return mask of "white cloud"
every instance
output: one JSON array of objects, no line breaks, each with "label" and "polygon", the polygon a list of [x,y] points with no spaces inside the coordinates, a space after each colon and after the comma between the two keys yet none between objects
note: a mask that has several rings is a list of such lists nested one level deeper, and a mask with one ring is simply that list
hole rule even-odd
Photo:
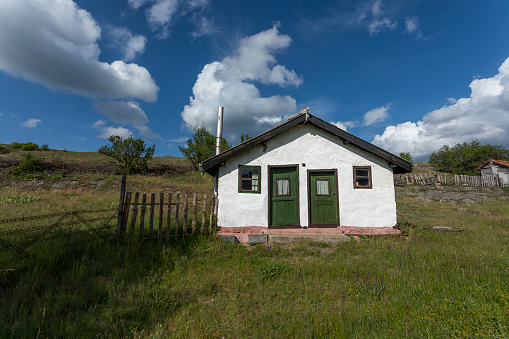
[{"label": "white cloud", "polygon": [[352,121],[340,122],[342,121],[335,122],[331,121],[330,123],[346,131],[350,128],[352,128],[358,126],[358,122]]},{"label": "white cloud", "polygon": [[389,116],[388,112],[390,108],[390,104],[385,105],[387,106],[382,106],[378,108],[373,109],[367,112],[364,116],[363,121],[363,125],[365,126],[369,126],[386,120]]},{"label": "white cloud", "polygon": [[190,130],[203,122],[211,132],[215,133],[215,127],[217,119],[217,106],[225,106],[224,130],[226,135],[234,135],[238,137],[243,132],[253,136],[271,127],[286,115],[294,115],[296,111],[296,100],[288,96],[280,96],[262,97],[254,82],[284,86],[293,85],[297,86],[302,83],[302,79],[292,70],[288,70],[284,66],[276,64],[275,54],[287,48],[291,44],[290,36],[280,34],[276,26],[272,28],[241,40],[238,49],[230,56],[225,58],[220,62],[215,62],[205,65],[193,87],[193,97],[190,97],[190,104],[185,106],[181,114],[186,126]]},{"label": "white cloud", "polygon": [[128,137],[133,135],[131,131],[123,127],[116,127],[107,126],[105,121],[101,120],[97,120],[92,126],[95,128],[100,130],[100,135],[99,133],[98,138],[106,138],[106,139],[113,135],[117,135],[123,138],[128,138]]},{"label": "white cloud", "polygon": [[196,31],[190,34],[195,38],[206,35],[210,35],[216,33],[217,29],[212,21],[205,16],[205,9],[208,7],[210,0],[128,0],[129,5],[135,10],[150,2],[150,6],[146,10],[146,16],[148,25],[153,32],[157,32],[156,38],[164,39],[170,37],[170,28],[176,18],[184,16],[190,12],[192,15],[192,21],[196,26]]},{"label": "white cloud", "polygon": [[421,39],[425,39],[425,38],[422,33],[422,32],[419,28],[419,21],[417,15],[412,15],[414,16],[410,16],[405,19],[405,33],[407,33],[411,35],[415,35],[417,38]]},{"label": "white cloud", "polygon": [[22,127],[29,128],[34,128],[38,126],[42,121],[41,119],[31,118],[21,124]]},{"label": "white cloud", "polygon": [[369,21],[368,30],[371,35],[375,35],[379,33],[388,29],[391,30],[395,29],[397,26],[397,22],[392,21],[388,16],[384,16],[385,13],[382,7],[383,5],[382,0],[376,0],[369,3],[365,6],[358,9],[357,14],[357,18],[358,22]]},{"label": "white cloud", "polygon": [[[146,137],[159,139],[160,137],[157,133],[153,132],[150,128],[146,126],[148,119],[146,115],[137,102],[133,101],[103,101],[94,103],[95,108],[107,116],[112,121],[119,124],[129,124],[138,130],[142,136]],[[103,120],[98,120],[94,125],[96,128],[95,124],[105,124]]]},{"label": "white cloud", "polygon": [[115,27],[110,27],[110,34],[113,40],[113,45],[121,50],[124,55],[123,58],[124,61],[130,61],[134,59],[139,55],[143,54],[145,50],[145,46],[147,41],[146,37],[142,35],[133,35],[129,30],[125,28]]},{"label": "white cloud", "polygon": [[21,77],[27,80],[41,84],[52,89],[61,89],[85,96],[108,98],[137,98],[147,101],[156,101],[158,88],[147,69],[136,64],[127,64],[122,61],[116,61],[109,63],[99,61],[100,50],[96,42],[101,36],[101,28],[88,12],[79,8],[72,0],[53,0],[37,1],[1,0],[0,5],[0,64],[0,70],[12,75]]},{"label": "white cloud", "polygon": [[204,16],[196,16],[194,20],[196,28],[194,32],[190,32],[194,39],[203,36],[209,36],[217,33],[219,30],[215,23],[208,18]]},{"label": "white cloud", "polygon": [[427,114],[418,122],[407,122],[386,128],[382,135],[375,135],[373,143],[394,153],[405,152],[410,152],[415,159],[425,160],[432,152],[437,150],[443,145],[452,145],[476,139],[486,143],[509,146],[509,57],[499,68],[499,73],[490,78],[477,79],[470,82],[471,94],[469,98],[462,98],[456,101],[449,100],[450,104]]}]

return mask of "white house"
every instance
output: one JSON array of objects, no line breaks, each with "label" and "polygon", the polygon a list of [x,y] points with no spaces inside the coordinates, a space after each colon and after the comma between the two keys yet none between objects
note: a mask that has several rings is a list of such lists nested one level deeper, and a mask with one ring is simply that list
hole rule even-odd
[{"label": "white house", "polygon": [[475,171],[481,171],[481,177],[493,177],[498,180],[502,186],[509,186],[509,161],[498,160],[490,159],[479,166]]},{"label": "white house", "polygon": [[292,228],[340,228],[346,233],[370,233],[362,229],[380,230],[395,227],[397,223],[393,173],[407,173],[412,171],[412,164],[308,113],[303,113],[262,134],[205,161],[202,165],[203,170],[217,177],[218,211],[217,225],[222,231],[237,228],[253,227],[263,229]]}]

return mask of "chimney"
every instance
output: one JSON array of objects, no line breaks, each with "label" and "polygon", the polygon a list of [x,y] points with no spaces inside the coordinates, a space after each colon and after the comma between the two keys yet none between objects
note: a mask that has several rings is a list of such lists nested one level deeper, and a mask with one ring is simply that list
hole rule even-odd
[{"label": "chimney", "polygon": [[223,117],[224,107],[219,106],[218,111],[218,121],[217,126],[216,145],[216,150],[215,154],[217,155],[221,153],[222,143],[222,137],[223,121]]}]

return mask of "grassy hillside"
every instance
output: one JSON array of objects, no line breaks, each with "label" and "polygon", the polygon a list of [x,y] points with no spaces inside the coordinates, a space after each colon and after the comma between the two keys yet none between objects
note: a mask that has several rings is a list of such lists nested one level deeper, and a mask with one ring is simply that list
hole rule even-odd
[{"label": "grassy hillside", "polygon": [[[397,188],[398,220],[405,228],[403,237],[364,237],[357,241],[333,245],[322,243],[302,243],[293,245],[244,247],[225,243],[205,235],[195,237],[184,242],[147,244],[136,241],[119,241],[109,232],[69,239],[64,247],[60,242],[42,244],[39,255],[31,257],[28,269],[0,283],[0,338],[68,337],[143,338],[224,338],[311,338],[428,338],[509,337],[509,206],[499,193],[482,203],[456,204],[434,201],[434,197],[446,188]],[[3,182],[0,197],[33,195],[39,198],[24,202],[0,202],[0,214],[3,218],[77,208],[102,208],[116,205],[120,176],[105,174],[69,173],[59,184],[77,182],[76,188],[51,189],[54,182],[46,182],[41,186],[19,186],[19,182]],[[130,176],[127,187],[152,192],[198,191],[211,192],[213,178],[186,171],[183,175],[151,176]],[[465,231],[457,233],[444,233],[423,229],[435,225],[459,227]],[[89,162],[96,163],[98,154],[92,154]],[[76,162],[87,163],[78,153]],[[103,183],[96,188],[91,182]],[[427,193],[421,200],[419,192]]]}]

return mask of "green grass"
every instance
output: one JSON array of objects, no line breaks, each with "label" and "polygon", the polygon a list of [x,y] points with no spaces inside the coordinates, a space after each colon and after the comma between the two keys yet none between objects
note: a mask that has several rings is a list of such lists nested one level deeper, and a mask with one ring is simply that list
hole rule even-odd
[{"label": "green grass", "polygon": [[[509,207],[506,201],[492,201],[479,204],[458,205],[398,197],[398,220],[406,227],[404,237],[364,237],[359,241],[332,245],[321,243],[243,247],[222,242],[205,235],[190,237],[184,242],[154,243],[119,241],[109,231],[94,237],[70,238],[71,244],[64,246],[58,241],[42,243],[38,255],[32,257],[28,268],[3,284],[0,296],[0,338],[32,337],[181,338],[207,337],[254,338],[332,338],[465,338],[484,337],[503,338],[509,336]],[[0,210],[25,206],[41,211],[60,204],[103,207],[116,201],[116,192],[107,190],[100,194],[95,191],[38,191],[40,199],[27,205],[0,204]],[[133,178],[128,185],[160,188],[168,184],[192,187],[205,178],[191,175],[173,182],[155,181],[150,183],[142,178]],[[422,229],[434,225],[461,227],[465,231],[458,233],[445,233]]]}]

